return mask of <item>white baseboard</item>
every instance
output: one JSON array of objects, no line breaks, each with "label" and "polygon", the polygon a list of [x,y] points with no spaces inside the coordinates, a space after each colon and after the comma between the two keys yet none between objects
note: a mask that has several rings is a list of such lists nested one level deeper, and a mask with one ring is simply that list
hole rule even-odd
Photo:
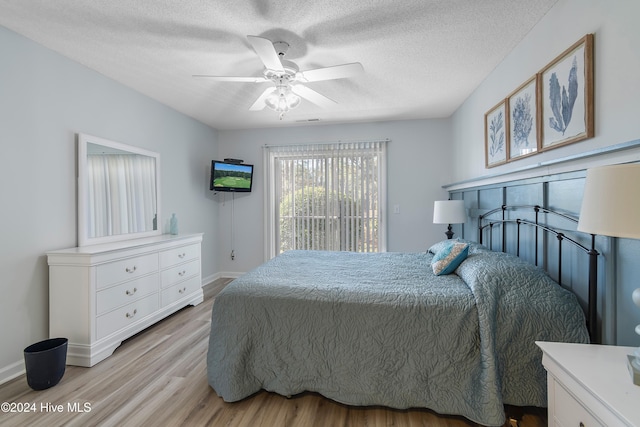
[{"label": "white baseboard", "polygon": [[202,285],[204,286],[209,284],[221,278],[229,278],[234,279],[239,277],[246,273],[242,272],[219,272],[212,275],[205,277],[203,277],[202,281]]},{"label": "white baseboard", "polygon": [[217,275],[221,278],[230,278],[234,279],[239,277],[246,273],[242,272],[222,272]]},{"label": "white baseboard", "polygon": [[0,369],[0,385],[10,381],[19,376],[25,374],[25,369],[24,360],[16,362]]},{"label": "white baseboard", "polygon": [[216,273],[206,277],[202,277],[202,286],[205,286],[209,284],[222,277],[223,277],[220,273]]}]

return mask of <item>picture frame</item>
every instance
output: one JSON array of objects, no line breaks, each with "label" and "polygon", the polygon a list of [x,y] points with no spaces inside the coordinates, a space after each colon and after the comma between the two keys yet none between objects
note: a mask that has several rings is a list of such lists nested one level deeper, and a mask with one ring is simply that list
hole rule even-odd
[{"label": "picture frame", "polygon": [[488,111],[485,115],[485,162],[486,168],[494,167],[506,163],[508,158],[507,152],[509,145],[508,140],[508,126],[507,99],[500,102]]},{"label": "picture frame", "polygon": [[507,99],[507,105],[509,129],[509,138],[508,161],[515,160],[536,154],[540,146],[540,139],[538,114],[539,108],[538,97],[538,79],[536,75],[525,82],[510,94]]},{"label": "picture frame", "polygon": [[548,64],[538,75],[538,83],[540,102],[539,112],[540,120],[539,131],[541,135],[540,152],[594,137],[594,107],[593,52],[593,34],[587,34]]}]

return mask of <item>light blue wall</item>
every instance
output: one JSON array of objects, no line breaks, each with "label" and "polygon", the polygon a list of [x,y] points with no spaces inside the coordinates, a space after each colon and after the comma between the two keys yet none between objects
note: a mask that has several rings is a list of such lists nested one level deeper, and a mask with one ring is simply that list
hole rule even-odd
[{"label": "light blue wall", "polygon": [[[640,31],[638,31],[637,18],[640,14],[640,0],[560,0],[523,40],[485,80],[452,116],[454,156],[460,160],[453,165],[453,182],[513,171],[512,177],[519,178],[574,170],[595,164],[619,161],[640,160],[640,149],[630,152],[548,167],[534,168],[538,164],[640,138],[640,127],[638,123],[638,112],[640,108],[640,86],[637,82],[640,71]],[[594,33],[594,81],[595,137],[489,169],[484,168],[484,114],[519,86],[537,73],[557,56],[588,33]],[[486,180],[496,182],[507,178],[500,177]],[[524,167],[533,167],[525,172],[517,172]]]},{"label": "light blue wall", "polygon": [[[220,158],[230,157],[242,159],[257,166],[254,172],[254,189],[251,194],[237,195],[235,201],[234,240],[235,260],[231,261],[231,196],[221,194],[217,196],[220,209],[221,233],[219,270],[224,274],[233,275],[248,271],[264,262],[264,185],[262,148],[265,144],[270,145],[336,141],[341,140],[390,139],[387,148],[387,205],[384,214],[388,220],[387,247],[388,251],[424,251],[432,244],[444,238],[445,227],[433,224],[433,201],[446,199],[448,193],[441,187],[451,180],[449,141],[451,137],[450,122],[446,119],[435,119],[332,125],[320,125],[234,131],[220,131]],[[393,213],[393,205],[399,205],[400,213]]]},{"label": "light blue wall", "polygon": [[[640,152],[638,148],[545,166],[543,162],[552,162],[591,151],[601,151],[610,146],[640,139],[639,115],[640,111],[640,33],[637,20],[640,15],[640,0],[560,0],[452,116],[453,154],[459,161],[453,164],[453,186],[449,188],[457,191],[466,187],[572,172],[603,164],[640,161]],[[484,114],[571,45],[588,33],[594,33],[595,95],[595,137],[490,169],[484,168]],[[640,252],[640,241],[621,240],[611,243],[612,250],[607,256],[616,258],[614,271],[607,272],[606,280],[601,283],[609,312],[604,317],[615,324],[604,325],[605,330],[610,331],[608,338],[611,344],[639,346],[640,338],[634,332],[635,325],[640,323],[640,310],[630,302],[632,290],[640,285],[636,278],[640,276],[637,256]],[[638,184],[629,184],[629,197],[638,197]],[[570,209],[578,213],[580,200],[575,198]],[[576,191],[582,192],[581,181],[576,181]]]},{"label": "light blue wall", "polygon": [[76,133],[85,133],[159,152],[161,157],[161,214],[166,221],[173,211],[178,215],[181,232],[204,232],[203,253],[203,276],[210,276],[216,273],[214,262],[217,249],[217,204],[209,198],[207,185],[208,159],[214,158],[217,151],[217,131],[177,112],[4,28],[0,26],[0,154],[0,227],[0,369],[0,380],[22,369],[23,350],[27,345],[48,337],[48,270],[45,253],[50,250],[76,246]]}]

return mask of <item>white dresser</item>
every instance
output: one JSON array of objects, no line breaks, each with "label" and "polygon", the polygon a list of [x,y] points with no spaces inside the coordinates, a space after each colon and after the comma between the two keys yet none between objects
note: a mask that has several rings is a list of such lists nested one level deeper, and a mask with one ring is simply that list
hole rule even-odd
[{"label": "white dresser", "polygon": [[68,337],[67,364],[90,367],[111,355],[121,342],[187,305],[196,305],[203,301],[201,270],[201,250],[202,234],[184,235],[163,235],[111,243],[59,250],[47,253],[49,268],[49,337]]},{"label": "white dresser", "polygon": [[627,355],[633,353],[634,347],[539,342],[535,343],[543,350],[542,362],[548,373],[548,425],[553,427],[632,426],[640,426],[640,387],[633,384],[627,366]]}]

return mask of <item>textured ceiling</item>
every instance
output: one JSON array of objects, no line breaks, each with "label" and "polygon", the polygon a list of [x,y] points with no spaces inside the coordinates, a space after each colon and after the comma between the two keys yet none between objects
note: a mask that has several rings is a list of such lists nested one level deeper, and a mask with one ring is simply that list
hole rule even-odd
[{"label": "textured ceiling", "polygon": [[[235,129],[280,126],[319,120],[324,123],[449,117],[473,91],[558,0],[318,0],[305,2],[290,0],[54,0],[0,0],[0,24],[183,113],[218,129]],[[304,70],[360,61],[365,71],[360,77],[307,83],[309,87],[338,102],[336,106],[324,109],[304,101],[281,120],[272,110],[248,111],[249,107],[270,83],[215,82],[194,78],[194,74],[237,76],[262,76],[263,65],[247,40],[246,35],[254,35],[291,44],[286,57]]]}]

